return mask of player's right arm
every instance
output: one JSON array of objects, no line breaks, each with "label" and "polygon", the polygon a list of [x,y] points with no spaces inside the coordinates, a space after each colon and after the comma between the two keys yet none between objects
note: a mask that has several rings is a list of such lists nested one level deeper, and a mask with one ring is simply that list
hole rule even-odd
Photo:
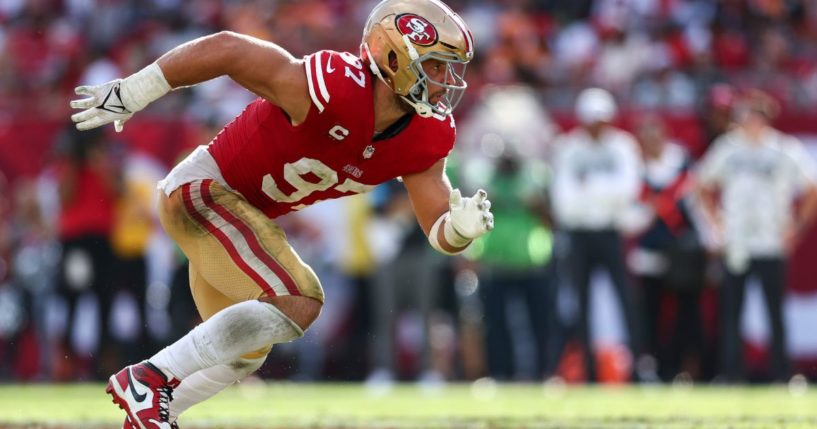
[{"label": "player's right arm", "polygon": [[197,84],[221,76],[228,76],[247,89],[281,107],[296,124],[304,121],[310,108],[307,79],[303,69],[303,62],[276,44],[233,32],[224,31],[187,42],[166,53],[155,62],[129,77],[94,86],[81,86],[76,89],[76,94],[88,96],[84,99],[71,101],[71,107],[85,110],[72,116],[79,130],[91,129],[114,121],[117,131],[121,131],[123,125],[135,112],[140,110],[172,89]]},{"label": "player's right arm", "polygon": [[439,252],[449,255],[457,254],[465,250],[473,240],[493,229],[494,219],[490,209],[491,204],[484,190],[480,190],[472,197],[462,197],[459,189],[453,189],[445,173],[445,159],[441,159],[425,171],[403,176],[403,181],[411,201],[418,222],[427,236],[432,247]]}]

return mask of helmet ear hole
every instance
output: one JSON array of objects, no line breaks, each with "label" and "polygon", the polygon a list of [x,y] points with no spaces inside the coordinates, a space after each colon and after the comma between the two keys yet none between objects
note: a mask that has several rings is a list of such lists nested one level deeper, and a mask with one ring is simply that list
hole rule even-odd
[{"label": "helmet ear hole", "polygon": [[389,68],[390,68],[392,72],[396,73],[399,69],[399,65],[397,55],[395,51],[391,50],[388,55],[388,60]]}]

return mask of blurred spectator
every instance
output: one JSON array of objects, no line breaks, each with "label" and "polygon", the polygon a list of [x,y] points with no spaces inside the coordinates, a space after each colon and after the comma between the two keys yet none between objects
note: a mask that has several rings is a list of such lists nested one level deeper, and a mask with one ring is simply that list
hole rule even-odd
[{"label": "blurred spectator", "polygon": [[[55,354],[54,345],[49,327],[49,305],[53,300],[57,267],[60,256],[60,250],[55,238],[53,228],[46,221],[37,200],[36,184],[32,181],[18,181],[15,186],[15,197],[10,238],[14,240],[15,246],[11,261],[12,284],[23,294],[26,326],[30,341],[18,341],[15,348],[17,352],[17,376],[24,379],[47,379],[50,375],[50,365],[49,358]],[[26,365],[19,365],[24,361]]]},{"label": "blurred spectator", "polygon": [[461,165],[460,174],[466,185],[480,186],[487,183],[483,175],[495,163],[506,148],[513,150],[525,158],[544,159],[548,149],[544,143],[550,140],[558,131],[558,127],[542,104],[539,95],[533,88],[524,85],[496,86],[491,85],[482,89],[470,115],[458,127],[457,153]]},{"label": "blurred spectator", "polygon": [[546,151],[545,143],[557,131],[533,88],[524,85],[488,87],[483,90],[471,115],[462,125],[458,144],[463,151],[461,174],[465,186],[470,189],[486,189],[492,197],[492,210],[505,220],[490,234],[477,241],[465,255],[477,264],[485,342],[484,349],[489,376],[499,380],[542,379],[548,371],[548,330],[553,313],[553,291],[549,270],[552,243],[547,195],[548,169],[542,160]]},{"label": "blurred spectator", "polygon": [[12,232],[12,202],[10,197],[11,193],[9,189],[9,183],[4,173],[0,170],[0,282],[4,281],[8,276],[8,258],[12,250],[12,241],[13,237]]},{"label": "blurred spectator", "polygon": [[370,345],[371,303],[372,288],[378,287],[373,283],[377,268],[377,258],[371,238],[370,226],[374,216],[371,195],[361,195],[343,199],[347,219],[345,244],[341,257],[341,268],[347,280],[354,289],[354,301],[345,323],[347,335],[340,341],[336,342],[337,348],[341,350],[338,376],[347,379],[362,379],[370,371],[369,356],[359,353]]},{"label": "blurred spectator", "polygon": [[691,197],[690,176],[691,160],[684,149],[669,140],[663,121],[657,117],[648,115],[638,124],[636,136],[641,146],[645,167],[640,200],[649,212],[650,219],[648,228],[640,233],[635,248],[630,252],[628,260],[631,271],[638,277],[643,291],[646,334],[644,351],[657,360],[658,375],[665,380],[671,380],[682,371],[695,378],[700,376],[700,362],[703,351],[703,333],[699,305],[706,267],[706,257],[696,231],[690,209]]},{"label": "blurred spectator", "polygon": [[552,237],[550,233],[546,194],[547,171],[541,162],[521,156],[509,142],[489,173],[484,171],[485,183],[480,185],[492,196],[492,212],[504,220],[490,234],[480,239],[469,251],[468,256],[476,259],[480,266],[480,290],[484,314],[485,346],[489,376],[499,380],[542,380],[546,373],[549,318],[553,317],[552,289],[547,269],[551,254]]},{"label": "blurred spectator", "polygon": [[[729,382],[743,381],[746,377],[739,329],[747,279],[756,275],[762,284],[771,330],[771,353],[770,377],[783,382],[789,375],[789,361],[786,344],[783,308],[786,257],[794,248],[798,239],[817,213],[817,166],[798,140],[773,128],[770,124],[777,114],[779,107],[774,99],[760,91],[752,90],[742,94],[735,107],[736,127],[718,138],[700,163],[697,174],[706,211],[715,231],[720,231],[726,275],[722,290],[721,375]],[[793,210],[792,204],[798,196],[802,198],[800,210]]]},{"label": "blurred spectator", "polygon": [[[61,209],[58,222],[58,235],[62,248],[62,257],[59,270],[58,290],[68,307],[62,343],[66,355],[70,358],[60,370],[61,376],[69,379],[91,377],[108,373],[99,364],[100,352],[109,352],[110,341],[108,326],[112,301],[111,281],[114,258],[109,240],[113,224],[114,204],[120,188],[118,175],[110,156],[103,131],[97,130],[90,133],[80,133],[72,127],[63,135],[64,158],[59,166],[58,181]],[[80,312],[81,308],[97,308],[94,318],[89,318],[88,312]]]},{"label": "blurred spectator", "polygon": [[415,344],[417,358],[412,360],[417,364],[408,369],[408,377],[419,381],[428,387],[434,387],[444,382],[445,376],[440,369],[434,367],[432,357],[432,319],[438,307],[442,286],[442,271],[447,260],[429,246],[426,236],[415,220],[410,199],[401,183],[393,181],[379,187],[376,192],[380,197],[375,207],[379,210],[378,220],[371,225],[371,236],[376,238],[377,245],[372,246],[379,262],[372,284],[370,308],[373,332],[371,345],[374,358],[371,372],[367,378],[367,384],[375,390],[387,387],[400,376],[399,351],[404,348],[398,346],[408,332],[415,332],[408,344]]},{"label": "blurred spectator", "polygon": [[10,282],[10,262],[13,249],[13,230],[11,209],[12,205],[8,183],[4,174],[0,170],[0,311],[2,315],[0,319],[0,356],[0,379],[10,378],[14,375],[11,369],[15,366],[16,354],[12,347],[18,339],[19,334],[25,323],[24,307],[20,291]]},{"label": "blurred spectator", "polygon": [[[702,125],[706,145],[704,149],[708,148],[713,141],[727,132],[733,123],[732,110],[736,95],[733,87],[727,84],[720,84],[711,86],[702,102],[701,113]],[[698,153],[698,157],[704,153]]]},{"label": "blurred spectator", "polygon": [[576,115],[582,125],[557,137],[553,166],[554,174],[551,193],[553,209],[558,227],[566,231],[569,239],[566,266],[568,277],[578,296],[578,333],[584,355],[585,376],[588,381],[597,382],[596,362],[590,328],[590,295],[591,277],[597,268],[602,268],[607,272],[618,295],[627,330],[631,358],[635,358],[640,350],[640,337],[638,331],[639,310],[632,285],[628,280],[623,255],[623,245],[620,231],[625,225],[626,215],[638,196],[643,167],[637,144],[632,135],[611,125],[616,115],[617,108],[611,93],[592,87],[582,92],[576,102]]},{"label": "blurred spectator", "polygon": [[[163,177],[164,169],[147,154],[131,151],[119,144],[115,146],[117,161],[121,176],[121,190],[115,202],[110,238],[115,261],[110,284],[106,286],[111,289],[115,311],[111,323],[111,336],[119,354],[119,359],[129,362],[139,361],[148,357],[159,347],[149,333],[148,327],[151,318],[149,294],[152,288],[168,286],[151,284],[148,280],[150,244],[158,229],[155,183]],[[114,367],[107,370],[111,372],[116,371]]]}]

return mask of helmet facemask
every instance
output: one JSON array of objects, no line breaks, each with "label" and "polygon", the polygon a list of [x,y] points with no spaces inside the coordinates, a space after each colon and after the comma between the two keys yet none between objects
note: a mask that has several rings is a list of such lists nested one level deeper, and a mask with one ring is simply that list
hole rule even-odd
[{"label": "helmet facemask", "polygon": [[[409,90],[408,94],[401,97],[416,109],[421,116],[430,116],[434,114],[445,116],[451,113],[461,100],[467,85],[464,76],[467,67],[467,63],[459,59],[456,54],[446,52],[432,51],[416,58],[409,64],[409,68],[416,76],[416,82]],[[434,80],[428,75],[423,67],[423,63],[428,60],[438,60],[445,67],[444,80],[440,81]],[[429,82],[445,91],[435,105],[429,101],[433,94],[429,94]],[[431,112],[424,115],[425,111]]]}]

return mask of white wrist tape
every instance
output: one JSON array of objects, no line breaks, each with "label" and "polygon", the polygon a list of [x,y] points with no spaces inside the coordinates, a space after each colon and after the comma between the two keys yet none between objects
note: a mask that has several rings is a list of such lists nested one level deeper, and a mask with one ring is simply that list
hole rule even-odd
[{"label": "white wrist tape", "polygon": [[[448,255],[453,255],[461,253],[471,242],[471,240],[465,238],[460,235],[454,230],[449,218],[449,212],[446,212],[436,220],[429,232],[428,239],[431,246],[439,252]],[[443,228],[443,234],[446,241],[451,247],[463,248],[455,252],[452,252],[444,249],[438,241],[438,235],[440,227],[443,223],[445,221],[445,225]]]},{"label": "white wrist tape", "polygon": [[161,69],[158,64],[154,62],[136,73],[122,80],[120,85],[121,89],[121,97],[126,108],[132,112],[136,112],[142,110],[150,103],[161,97],[167,93],[172,89],[168,83]]}]

